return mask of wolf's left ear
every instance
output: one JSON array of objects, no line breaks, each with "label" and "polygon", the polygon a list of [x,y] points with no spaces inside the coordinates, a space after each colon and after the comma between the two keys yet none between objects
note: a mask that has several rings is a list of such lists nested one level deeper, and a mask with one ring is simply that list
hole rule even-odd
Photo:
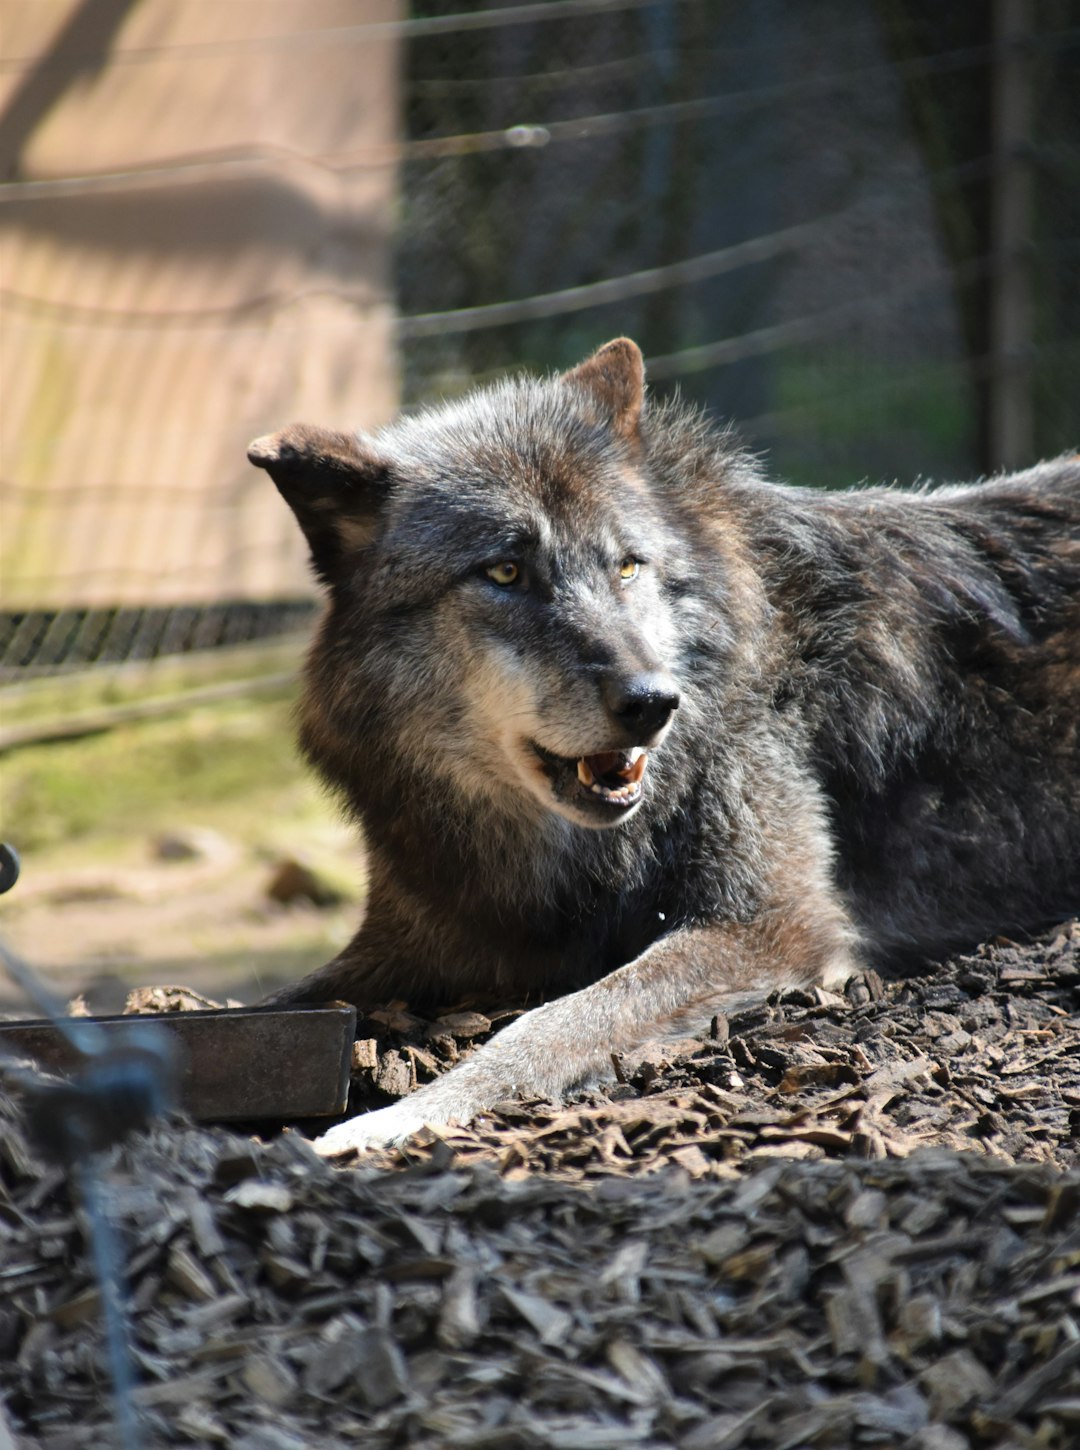
[{"label": "wolf's left ear", "polygon": [[277,433],[253,440],[248,449],[249,462],[267,470],[297,519],[307,539],[316,573],[327,583],[332,583],[345,554],[365,545],[374,534],[378,512],[386,492],[389,465],[378,457],[371,445],[356,435],[297,423]]},{"label": "wolf's left ear", "polygon": [[628,338],[618,338],[606,344],[589,358],[563,376],[563,381],[582,387],[591,394],[595,402],[609,419],[615,432],[628,440],[637,436],[644,397],[645,374],[642,353],[636,344]]}]

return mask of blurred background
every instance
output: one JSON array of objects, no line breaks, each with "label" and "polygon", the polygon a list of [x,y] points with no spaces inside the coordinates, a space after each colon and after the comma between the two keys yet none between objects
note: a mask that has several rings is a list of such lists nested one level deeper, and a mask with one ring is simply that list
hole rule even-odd
[{"label": "blurred background", "polygon": [[24,878],[0,904],[0,930],[63,988],[111,1011],[129,986],[169,980],[244,1001],[328,958],[353,932],[363,895],[363,854],[294,756],[290,715],[297,664],[318,606],[292,516],[243,455],[247,439],[296,419],[359,427],[511,369],[563,369],[620,332],[641,342],[655,392],[675,390],[738,422],[774,472],[812,487],[972,476],[1080,446],[1080,15],[1076,0],[814,0],[175,0],[3,0],[0,60],[0,487],[0,740],[4,835],[23,852]]}]

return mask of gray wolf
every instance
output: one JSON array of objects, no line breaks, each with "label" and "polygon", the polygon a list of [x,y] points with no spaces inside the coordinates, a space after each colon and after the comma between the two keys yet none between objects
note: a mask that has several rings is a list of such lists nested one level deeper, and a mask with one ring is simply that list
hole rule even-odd
[{"label": "gray wolf", "polygon": [[250,460],[268,471],[302,527],[329,604],[310,651],[300,718],[303,750],[362,825],[370,856],[370,902],[357,935],[336,959],[276,999],[447,1004],[472,991],[545,999],[451,1072],[395,1105],[340,1124],[319,1141],[325,1154],[403,1138],[426,1122],[467,1119],[512,1093],[557,1095],[609,1071],[611,1054],[706,1024],[714,1013],[784,985],[840,984],[860,968],[932,959],[998,932],[1044,925],[1080,909],[1080,458],[1064,458],[976,485],[825,493],[769,484],[733,435],[679,404],[647,399],[640,350],[620,338],[562,377],[505,381],[361,437],[299,424],[251,445]]}]

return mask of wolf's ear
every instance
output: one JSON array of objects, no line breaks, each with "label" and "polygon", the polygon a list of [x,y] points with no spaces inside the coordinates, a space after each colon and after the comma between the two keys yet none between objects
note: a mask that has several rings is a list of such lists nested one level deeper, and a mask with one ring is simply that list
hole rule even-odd
[{"label": "wolf's ear", "polygon": [[618,338],[601,347],[596,353],[563,376],[563,380],[587,390],[610,421],[615,433],[630,440],[637,435],[644,397],[644,363],[641,351],[633,341],[627,338]]},{"label": "wolf's ear", "polygon": [[373,535],[378,511],[385,493],[389,467],[366,441],[355,435],[297,423],[277,433],[258,438],[249,445],[247,458],[255,465],[267,470],[297,519],[307,539],[316,573],[327,583],[332,583],[344,553],[365,545]]}]

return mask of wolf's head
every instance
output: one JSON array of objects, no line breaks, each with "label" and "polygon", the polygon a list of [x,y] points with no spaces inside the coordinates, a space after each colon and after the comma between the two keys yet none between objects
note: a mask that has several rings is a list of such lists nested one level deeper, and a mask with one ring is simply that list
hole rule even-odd
[{"label": "wolf's head", "polygon": [[689,594],[687,547],[649,474],[640,433],[645,384],[641,353],[632,341],[618,339],[560,378],[507,381],[361,437],[299,424],[251,444],[249,458],[270,473],[307,537],[315,570],[329,592],[330,607],[311,659],[304,734],[311,755],[360,807],[387,802],[387,779],[396,791],[425,791],[435,812],[448,787],[516,814],[554,812],[583,827],[603,828],[624,822],[647,800],[653,780],[649,759],[678,724],[680,701],[680,601]]}]

